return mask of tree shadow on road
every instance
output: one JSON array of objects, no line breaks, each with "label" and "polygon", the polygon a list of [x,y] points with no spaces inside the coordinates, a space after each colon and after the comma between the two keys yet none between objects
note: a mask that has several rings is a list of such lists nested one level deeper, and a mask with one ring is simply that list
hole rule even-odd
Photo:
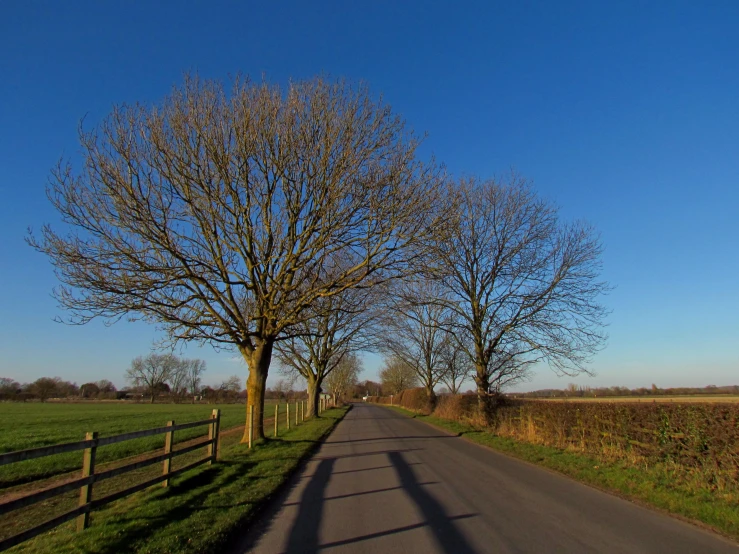
[{"label": "tree shadow on road", "polygon": [[335,459],[327,458],[320,461],[311,479],[305,488],[300,500],[298,513],[289,535],[286,551],[289,554],[293,553],[314,552],[318,550],[318,542],[319,530],[325,502],[324,493],[331,476]]},{"label": "tree shadow on road", "polygon": [[323,456],[317,456],[313,459],[321,460],[332,459],[340,459],[358,457],[376,456],[381,455],[388,454],[392,452],[404,452],[417,451],[424,450],[421,448],[406,448],[408,449],[396,450],[381,450],[368,452],[364,452]]},{"label": "tree shadow on road", "polygon": [[428,493],[416,479],[411,468],[399,452],[390,452],[388,456],[398,475],[403,489],[416,505],[423,515],[428,529],[430,529],[442,550],[447,553],[464,554],[473,554],[475,551],[462,534],[456,527],[439,502]]},{"label": "tree shadow on road", "polygon": [[[381,453],[387,455],[391,463],[388,467],[394,468],[400,481],[400,486],[332,497],[327,497],[325,493],[332,475],[336,458],[322,458],[305,488],[297,505],[298,511],[289,534],[285,552],[289,554],[309,552],[316,552],[323,548],[351,544],[420,528],[428,529],[433,535],[442,552],[460,554],[473,554],[475,550],[455,525],[454,521],[475,516],[477,514],[467,514],[456,516],[448,516],[440,503],[422,487],[435,483],[422,483],[417,480],[411,468],[411,463],[406,462],[400,451],[388,451]],[[319,544],[319,533],[326,502],[336,499],[388,491],[401,489],[416,505],[424,518],[424,522],[406,527],[371,533],[329,544]],[[286,503],[282,506],[295,505]]]},{"label": "tree shadow on road", "polygon": [[368,438],[345,440],[336,440],[328,441],[324,444],[331,445],[350,443],[366,442],[371,441],[393,441],[402,440],[425,439],[447,439],[456,438],[462,434],[458,433],[456,434],[424,435],[404,436],[388,436]]}]

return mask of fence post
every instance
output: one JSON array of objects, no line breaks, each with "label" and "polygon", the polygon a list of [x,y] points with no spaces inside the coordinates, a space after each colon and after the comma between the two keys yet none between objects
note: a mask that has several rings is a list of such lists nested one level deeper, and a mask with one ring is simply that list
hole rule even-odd
[{"label": "fence post", "polygon": [[[167,476],[170,473],[171,467],[172,456],[171,456],[173,441],[174,430],[169,430],[171,431],[166,432],[165,439],[165,447],[164,454],[168,456],[164,459],[163,466],[163,475]],[[170,478],[166,478],[161,485],[164,487],[168,487],[170,482]],[[167,422],[167,427],[173,427],[175,422],[173,420]]]},{"label": "fence post", "polygon": [[278,414],[279,402],[275,404],[274,427],[274,437],[278,437]]},{"label": "fence post", "polygon": [[290,428],[290,419],[289,402],[286,402],[286,430],[289,430]]},{"label": "fence post", "polygon": [[217,460],[217,455],[219,435],[220,409],[213,409],[211,418],[213,421],[209,426],[208,438],[210,442],[207,448],[208,456],[210,459],[207,465],[210,465]]},{"label": "fence post", "polygon": [[[94,475],[94,472],[98,432],[86,433],[86,440],[90,440],[95,441],[91,447],[84,450],[83,459],[82,477],[89,477]],[[92,498],[92,483],[81,486],[80,491],[79,506],[81,507],[89,504]],[[77,521],[77,531],[81,531],[89,526],[90,511],[88,511],[78,516]]]},{"label": "fence post", "polygon": [[301,415],[301,421],[305,421],[305,401],[301,401],[300,403]]}]

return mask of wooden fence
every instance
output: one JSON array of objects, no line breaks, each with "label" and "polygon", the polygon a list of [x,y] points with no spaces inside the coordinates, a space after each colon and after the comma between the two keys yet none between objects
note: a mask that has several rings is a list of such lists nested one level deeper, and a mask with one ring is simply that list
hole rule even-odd
[{"label": "wooden fence", "polygon": [[[254,406],[247,403],[247,417],[245,437],[249,449],[252,449],[256,422],[254,416]],[[296,400],[293,404],[294,410],[293,414],[294,420],[294,425],[298,426],[300,422],[305,421],[305,415],[307,408],[308,401],[300,401]],[[332,399],[328,398],[320,398],[317,409],[319,414],[324,411],[335,405]],[[279,418],[279,402],[275,407],[274,415],[273,419],[274,427],[273,437],[278,437],[280,427]],[[291,426],[291,421],[290,402],[287,402],[285,413],[285,430],[290,430]],[[262,417],[266,416],[266,408],[263,412]],[[264,422],[269,421],[264,418]]]},{"label": "wooden fence", "polygon": [[[28,494],[19,498],[0,503],[0,516],[76,489],[81,490],[78,507],[32,528],[0,541],[0,552],[77,517],[77,531],[87,528],[91,511],[131,494],[161,482],[166,488],[172,478],[204,463],[212,464],[217,458],[220,421],[220,410],[214,409],[210,419],[176,425],[174,421],[169,421],[165,427],[132,432],[98,439],[98,432],[87,433],[85,441],[81,441],[0,454],[0,466],[12,463],[83,449],[83,466],[81,478]],[[158,434],[166,434],[164,452],[159,455],[101,472],[95,473],[96,449],[108,445]],[[159,462],[163,464],[162,475],[99,499],[92,499],[93,484]],[[208,425],[208,439],[173,451],[174,431]],[[207,456],[172,472],[171,467],[172,458],[203,447],[207,448]]]}]

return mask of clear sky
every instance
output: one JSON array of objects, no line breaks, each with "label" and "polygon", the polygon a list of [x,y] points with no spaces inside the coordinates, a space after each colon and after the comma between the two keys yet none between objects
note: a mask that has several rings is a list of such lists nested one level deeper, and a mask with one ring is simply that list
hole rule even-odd
[{"label": "clear sky", "polygon": [[[545,366],[525,388],[564,387],[571,381],[582,385],[673,386],[739,383],[739,7],[738,1],[540,2],[365,2],[201,2],[29,1],[0,3],[0,374],[23,382],[54,375],[79,382],[108,378],[120,385],[131,358],[148,352],[156,331],[146,324],[66,326],[51,321],[60,313],[49,293],[56,283],[50,263],[23,242],[27,228],[58,221],[44,194],[49,171],[59,158],[77,156],[77,124],[99,122],[116,102],[158,102],[187,71],[224,80],[239,72],[281,83],[322,73],[367,82],[417,131],[428,133],[423,155],[433,153],[455,174],[496,175],[513,168],[533,181],[538,192],[560,205],[564,217],[586,219],[600,229],[605,246],[604,277],[617,288],[605,300],[611,310],[608,346],[592,363],[596,378],[557,379]],[[185,355],[205,358],[210,367],[206,381],[215,383],[235,373],[245,378],[247,368],[230,354],[190,347]],[[367,357],[365,378],[376,376],[378,357]]]}]

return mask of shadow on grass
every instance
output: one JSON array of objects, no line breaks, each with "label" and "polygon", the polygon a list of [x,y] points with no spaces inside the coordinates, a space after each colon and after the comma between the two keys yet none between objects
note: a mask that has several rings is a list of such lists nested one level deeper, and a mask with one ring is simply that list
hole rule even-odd
[{"label": "shadow on grass", "polygon": [[[256,463],[244,461],[222,461],[191,476],[173,480],[172,484],[161,492],[155,492],[153,488],[146,493],[152,495],[145,499],[142,505],[125,514],[111,514],[101,523],[105,526],[113,525],[121,529],[115,533],[115,539],[108,541],[103,545],[96,545],[93,550],[88,550],[81,544],[79,551],[111,553],[135,552],[145,545],[148,540],[161,529],[175,522],[186,520],[198,511],[218,509],[229,509],[237,505],[223,506],[206,505],[207,499],[221,488],[231,483],[236,476],[246,474]],[[93,522],[92,531],[96,530]]]}]

